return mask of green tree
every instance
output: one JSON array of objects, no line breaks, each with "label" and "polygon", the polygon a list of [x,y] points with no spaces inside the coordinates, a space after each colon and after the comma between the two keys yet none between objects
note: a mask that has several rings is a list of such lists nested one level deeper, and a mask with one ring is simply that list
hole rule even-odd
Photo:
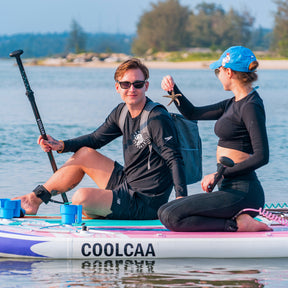
[{"label": "green tree", "polygon": [[196,14],[190,14],[188,31],[191,33],[191,47],[210,47],[223,49],[233,45],[246,45],[250,42],[252,27],[255,19],[250,15],[248,11],[244,11],[242,14],[232,9],[226,13],[221,5],[203,3],[196,6]]},{"label": "green tree", "polygon": [[252,48],[250,49],[257,50],[269,50],[270,46],[271,46],[272,30],[270,29],[264,28],[260,26],[260,27],[252,31],[251,38],[251,40],[248,46]]},{"label": "green tree", "polygon": [[191,39],[190,46],[195,47],[217,47],[221,45],[221,40],[225,34],[227,29],[225,22],[225,12],[220,5],[203,3],[196,6],[196,13],[191,13],[189,19],[189,25],[187,29],[191,35],[190,38]]},{"label": "green tree", "polygon": [[225,19],[228,30],[226,35],[228,36],[227,39],[223,39],[222,46],[226,46],[224,47],[235,45],[240,45],[247,46],[251,39],[251,35],[252,29],[255,19],[250,15],[248,11],[245,11],[241,13],[231,9],[226,15]]},{"label": "green tree", "polygon": [[283,56],[288,57],[288,4],[287,0],[277,0],[273,1],[277,4],[277,10],[275,14],[275,24],[274,28],[273,33],[274,44],[272,45],[272,49],[278,50],[279,54]]},{"label": "green tree", "polygon": [[152,8],[151,10],[143,14],[137,26],[137,36],[133,42],[132,47],[133,54],[144,55],[151,47],[153,51],[175,51],[185,47],[189,44],[189,40],[187,30],[187,25],[190,13],[188,7],[182,7],[179,2],[179,0],[167,0],[162,2],[160,1],[156,4],[151,4]]},{"label": "green tree", "polygon": [[71,29],[69,35],[67,44],[67,48],[69,52],[80,53],[85,51],[86,45],[86,34],[82,28],[77,21],[73,19],[71,25]]}]

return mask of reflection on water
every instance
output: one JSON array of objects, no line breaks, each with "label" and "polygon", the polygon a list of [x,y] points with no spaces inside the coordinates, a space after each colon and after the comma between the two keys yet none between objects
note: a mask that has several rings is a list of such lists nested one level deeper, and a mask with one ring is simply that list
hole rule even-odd
[{"label": "reflection on water", "polygon": [[71,261],[61,260],[43,261],[3,259],[0,262],[0,283],[1,287],[84,287],[287,287],[288,283],[288,263],[287,259],[251,259],[247,260],[237,259],[177,259],[137,260],[75,260]]}]

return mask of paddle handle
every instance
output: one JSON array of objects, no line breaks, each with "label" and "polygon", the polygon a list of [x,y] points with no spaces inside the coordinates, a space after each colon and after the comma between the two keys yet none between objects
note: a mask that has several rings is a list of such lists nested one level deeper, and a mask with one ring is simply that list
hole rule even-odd
[{"label": "paddle handle", "polygon": [[225,166],[221,164],[220,168],[217,173],[214,179],[214,181],[210,186],[209,184],[208,189],[209,193],[212,192],[219,181],[222,177],[224,173],[226,168]]},{"label": "paddle handle", "polygon": [[222,177],[227,167],[233,167],[234,165],[234,163],[232,159],[222,156],[224,157],[220,157],[219,161],[220,163],[220,168],[218,170],[214,179],[214,182],[210,185],[208,187],[208,191],[209,193],[212,192],[215,187]]},{"label": "paddle handle", "polygon": [[[36,121],[37,125],[39,129],[40,133],[44,140],[47,140],[47,137],[44,126],[39,113],[35,100],[34,93],[31,88],[26,74],[23,65],[20,55],[23,54],[23,50],[17,50],[11,53],[10,52],[10,57],[15,57],[18,66],[26,89],[26,94],[30,102]],[[47,153],[53,172],[55,172],[58,170],[57,167],[52,151],[47,152]],[[68,204],[68,199],[65,193],[62,193],[61,195],[64,202]]]}]

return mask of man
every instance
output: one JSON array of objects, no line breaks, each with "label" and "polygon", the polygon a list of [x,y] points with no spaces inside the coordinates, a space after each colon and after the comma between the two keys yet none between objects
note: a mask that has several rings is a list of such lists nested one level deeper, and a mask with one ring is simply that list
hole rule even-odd
[{"label": "man", "polygon": [[[45,152],[55,149],[58,153],[67,152],[74,152],[73,156],[45,183],[36,187],[33,192],[21,197],[21,203],[27,214],[36,214],[41,203],[49,203],[50,197],[70,190],[80,183],[85,174],[91,177],[99,188],[79,188],[72,197],[72,203],[76,205],[82,205],[84,213],[90,217],[95,218],[105,217],[111,219],[157,219],[157,209],[168,200],[174,184],[177,198],[187,196],[187,190],[182,156],[179,150],[176,129],[168,113],[164,107],[158,106],[151,111],[148,122],[148,129],[152,139],[159,149],[158,153],[154,150],[150,153],[148,145],[140,133],[140,123],[141,113],[147,102],[152,101],[145,96],[149,83],[149,72],[147,68],[140,60],[133,58],[122,63],[117,69],[114,76],[116,90],[126,104],[129,112],[126,117],[122,133],[118,121],[124,103],[119,104],[110,114],[99,128],[90,134],[64,141],[59,141],[48,135],[47,141],[40,136],[38,142]],[[123,134],[124,167],[94,150],[100,148]],[[151,168],[147,169],[148,158]]]}]

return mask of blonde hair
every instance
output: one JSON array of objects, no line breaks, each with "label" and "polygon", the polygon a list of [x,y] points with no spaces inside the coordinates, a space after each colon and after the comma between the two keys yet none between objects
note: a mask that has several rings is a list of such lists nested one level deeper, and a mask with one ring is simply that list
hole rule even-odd
[{"label": "blonde hair", "polygon": [[137,58],[131,58],[131,59],[124,61],[116,70],[114,76],[114,80],[116,81],[120,78],[122,78],[127,71],[131,69],[140,69],[144,75],[145,80],[147,80],[149,77],[149,71],[147,67]]}]

